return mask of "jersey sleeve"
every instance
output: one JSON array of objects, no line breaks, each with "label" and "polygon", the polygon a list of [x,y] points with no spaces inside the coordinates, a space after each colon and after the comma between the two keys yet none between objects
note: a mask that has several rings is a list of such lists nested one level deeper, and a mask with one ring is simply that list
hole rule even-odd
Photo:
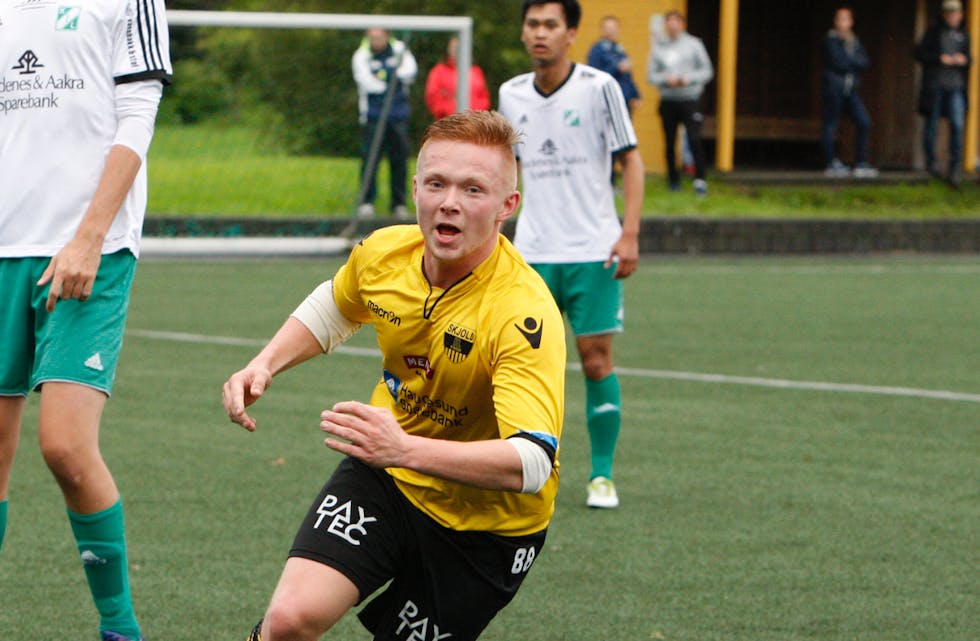
[{"label": "jersey sleeve", "polygon": [[600,107],[606,128],[606,140],[610,152],[615,153],[637,147],[638,141],[632,123],[629,111],[620,86],[613,77],[607,76],[602,82]]},{"label": "jersey sleeve", "polygon": [[113,75],[116,84],[147,80],[159,80],[165,84],[170,84],[173,74],[169,48],[169,35],[166,17],[166,8],[163,0],[122,0],[124,8],[117,21],[114,36],[115,41],[113,55]]},{"label": "jersey sleeve", "polygon": [[491,363],[494,407],[501,438],[527,438],[542,446],[551,459],[555,460],[563,422],[565,367],[566,360],[564,324],[553,302],[549,299],[538,304],[525,306],[521,312],[506,314],[498,336]]},{"label": "jersey sleeve", "polygon": [[[515,116],[512,105],[513,100],[509,93],[509,87],[505,84],[500,87],[498,91],[498,112],[505,117],[516,130],[523,135],[523,129],[519,127],[515,120]],[[516,158],[520,161],[521,142],[512,147]]]},{"label": "jersey sleeve", "polygon": [[345,318],[351,321],[359,323],[366,323],[370,321],[369,312],[364,305],[360,296],[359,273],[366,257],[370,250],[365,244],[369,239],[364,239],[353,248],[346,263],[339,268],[333,278],[333,296],[338,308]]}]

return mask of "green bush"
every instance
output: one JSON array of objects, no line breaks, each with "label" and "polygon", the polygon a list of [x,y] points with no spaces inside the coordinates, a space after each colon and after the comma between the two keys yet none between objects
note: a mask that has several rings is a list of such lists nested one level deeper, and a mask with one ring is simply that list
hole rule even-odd
[{"label": "green bush", "polygon": [[188,124],[195,123],[214,115],[224,113],[232,104],[232,93],[227,78],[219,67],[196,59],[184,59],[175,63],[174,73],[175,81],[170,90],[167,100],[181,122]]}]

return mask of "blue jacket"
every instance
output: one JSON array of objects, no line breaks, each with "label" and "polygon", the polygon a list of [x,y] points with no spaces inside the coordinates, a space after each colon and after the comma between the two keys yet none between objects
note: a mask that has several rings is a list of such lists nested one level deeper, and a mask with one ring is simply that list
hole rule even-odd
[{"label": "blue jacket", "polygon": [[619,62],[629,57],[621,44],[603,39],[597,42],[589,51],[587,64],[610,74],[616,79],[620,86],[627,104],[632,100],[639,98],[640,94],[634,82],[630,72],[621,72],[618,68]]},{"label": "blue jacket", "polygon": [[863,46],[856,37],[849,42],[840,37],[835,31],[830,30],[824,40],[823,52],[824,64],[822,76],[822,90],[827,93],[839,95],[849,95],[856,89],[859,83],[859,74],[869,68],[869,58]]}]

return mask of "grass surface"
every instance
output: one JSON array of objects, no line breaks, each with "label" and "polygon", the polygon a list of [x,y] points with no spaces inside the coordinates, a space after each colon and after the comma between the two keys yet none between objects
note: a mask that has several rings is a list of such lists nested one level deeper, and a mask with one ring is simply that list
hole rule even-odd
[{"label": "grass surface", "polygon": [[[157,129],[149,159],[150,192],[149,215],[246,216],[352,216],[358,193],[359,161],[354,159],[286,156],[277,152],[273,146],[250,129],[239,127],[161,125]],[[980,187],[969,182],[959,193],[940,183],[892,185],[842,185],[835,183],[816,186],[743,186],[712,180],[708,199],[695,199],[688,184],[680,194],[667,191],[663,177],[649,176],[643,210],[645,216],[669,215],[680,216],[799,218],[961,218],[980,216]],[[380,212],[388,209],[387,162],[380,165],[378,207]]]},{"label": "grass surface", "polygon": [[[677,640],[703,641],[912,640],[969,641],[977,638],[978,567],[980,402],[671,380],[658,370],[943,390],[980,394],[980,259],[744,260],[646,260],[627,284],[627,332],[616,341],[624,398],[624,425],[615,473],[623,508],[599,513],[583,507],[588,458],[581,375],[569,372],[559,505],[543,552],[516,599],[482,637],[488,641]],[[283,374],[255,408],[260,430],[252,435],[228,423],[220,407],[220,384],[251,357],[307,292],[336,268],[338,261],[143,262],[138,269],[122,360],[103,426],[103,450],[124,494],[136,606],[149,639],[243,639],[265,607],[302,514],[339,459],[321,443],[317,412],[338,399],[366,399],[379,374],[377,359],[338,353]],[[58,492],[36,451],[36,396],[29,404],[11,490],[11,523],[0,559],[0,628],[13,638],[95,639],[96,622]],[[257,345],[182,342],[147,337],[141,329],[252,339]],[[327,639],[365,640],[369,637],[350,616]],[[370,329],[353,337],[353,346],[374,346]]]}]

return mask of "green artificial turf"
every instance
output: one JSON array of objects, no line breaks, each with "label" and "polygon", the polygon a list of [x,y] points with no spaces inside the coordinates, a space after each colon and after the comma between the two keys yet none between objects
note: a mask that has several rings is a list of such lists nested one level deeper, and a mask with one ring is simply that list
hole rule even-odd
[{"label": "green artificial turf", "polygon": [[[482,636],[489,641],[677,641],[971,640],[977,638],[980,417],[980,259],[975,258],[645,260],[627,283],[627,329],[615,342],[623,389],[624,422],[615,474],[623,506],[612,512],[584,508],[588,458],[581,373],[568,371],[566,426],[561,444],[562,486],[547,543],[515,600]],[[136,610],[150,640],[243,639],[264,610],[301,517],[339,458],[322,445],[317,413],[339,399],[366,399],[380,374],[378,358],[360,353],[336,353],[283,374],[253,409],[260,428],[252,435],[227,421],[219,403],[222,381],[248,361],[303,296],[340,264],[334,260],[143,261],[138,268],[123,355],[102,430],[103,451],[124,495]],[[31,397],[10,491],[10,524],[0,559],[0,627],[13,639],[95,639],[97,622],[57,488],[37,452],[37,398]],[[778,381],[878,386],[875,393],[779,388]],[[349,616],[326,639],[368,640],[370,636]],[[942,390],[972,395],[973,400],[946,400],[922,394]],[[350,345],[373,347],[372,333],[365,329]]]}]

